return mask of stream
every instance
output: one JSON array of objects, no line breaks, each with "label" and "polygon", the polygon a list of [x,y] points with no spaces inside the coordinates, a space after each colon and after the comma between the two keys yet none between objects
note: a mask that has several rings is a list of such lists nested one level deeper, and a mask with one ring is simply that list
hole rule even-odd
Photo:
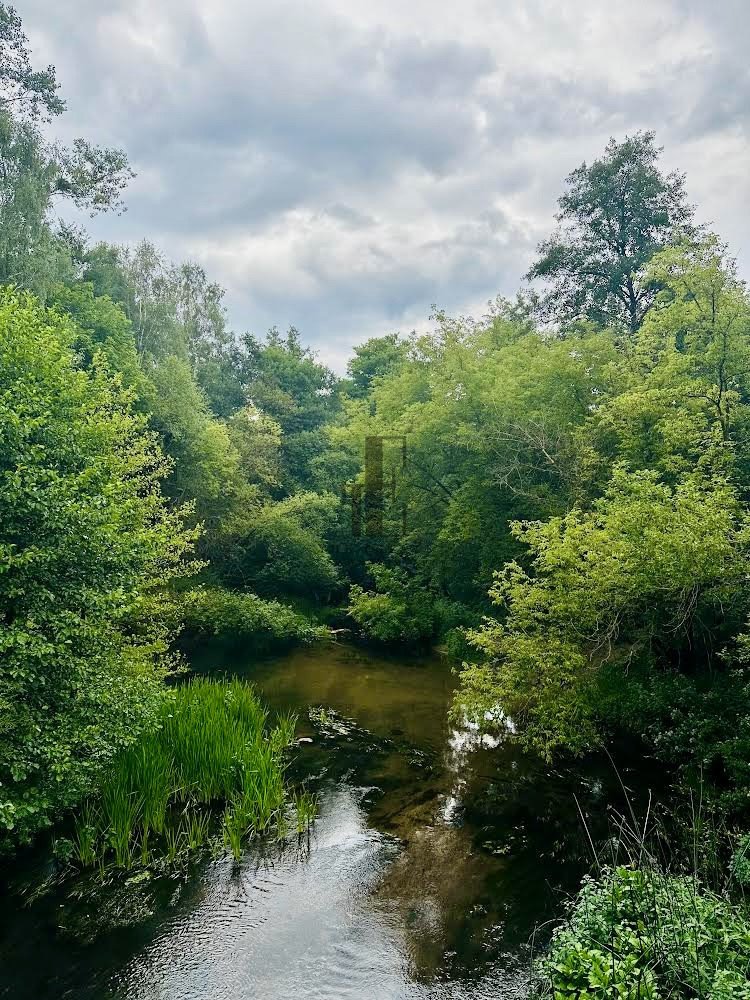
[{"label": "stream", "polygon": [[229,857],[204,857],[173,876],[150,877],[142,872],[104,886],[74,878],[43,893],[33,892],[50,863],[44,856],[19,863],[0,915],[0,997],[20,1000],[276,1000],[301,997],[325,1000],[494,1000],[527,996],[529,961],[592,861],[581,813],[594,840],[606,834],[608,805],[622,809],[620,779],[642,785],[646,779],[622,766],[619,779],[606,761],[594,759],[554,768],[449,721],[447,711],[455,682],[449,663],[437,655],[392,656],[344,644],[325,643],[259,662],[239,650],[213,646],[192,656],[196,671],[241,675],[255,684],[272,711],[297,711],[302,742],[294,750],[288,777],[319,792],[320,814],[308,836],[252,846],[238,865]]}]

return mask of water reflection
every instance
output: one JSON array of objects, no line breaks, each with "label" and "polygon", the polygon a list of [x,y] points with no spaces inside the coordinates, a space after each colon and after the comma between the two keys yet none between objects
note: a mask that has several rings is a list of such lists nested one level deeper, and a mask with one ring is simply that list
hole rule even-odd
[{"label": "water reflection", "polygon": [[[404,852],[396,841],[370,828],[362,803],[363,791],[343,782],[324,792],[322,813],[312,836],[309,852],[285,851],[280,857],[261,866],[248,857],[239,867],[227,862],[214,864],[202,874],[202,893],[185,912],[178,912],[149,947],[143,950],[110,985],[115,996],[137,1000],[160,998],[178,1000],[303,997],[322,998],[460,998],[523,995],[524,975],[503,976],[502,984],[514,992],[499,992],[497,976],[484,977],[484,982],[460,984],[446,976],[418,982],[421,964],[412,947],[415,929],[439,938],[445,899],[424,883],[420,894],[412,878],[417,857],[422,857],[423,873],[455,861],[452,842],[431,841],[427,850],[413,844]],[[418,917],[405,923],[403,907],[410,897]],[[404,859],[410,873],[402,885]]]},{"label": "water reflection", "polygon": [[298,711],[303,739],[289,772],[321,794],[321,813],[309,841],[251,851],[239,866],[228,859],[202,861],[180,876],[100,888],[93,896],[81,885],[66,886],[24,909],[16,898],[0,916],[0,996],[17,1000],[230,1000],[279,1000],[291,997],[366,1000],[478,1000],[526,996],[529,939],[535,925],[559,909],[563,889],[574,888],[588,861],[574,797],[598,814],[611,790],[579,764],[565,771],[549,771],[468,727],[449,726],[447,709],[454,681],[448,664],[436,659],[403,660],[338,645],[296,651],[274,662],[255,664],[239,650],[209,650],[202,665],[252,678],[273,710]]}]

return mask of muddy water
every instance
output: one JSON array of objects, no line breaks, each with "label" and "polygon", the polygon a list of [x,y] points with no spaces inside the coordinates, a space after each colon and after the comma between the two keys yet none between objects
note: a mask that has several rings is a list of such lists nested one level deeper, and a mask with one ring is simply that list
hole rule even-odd
[{"label": "muddy water", "polygon": [[[226,858],[205,859],[171,878],[136,877],[107,886],[67,883],[22,906],[16,895],[4,902],[0,931],[0,996],[16,1000],[54,998],[153,1000],[277,1000],[300,997],[340,1000],[512,998],[528,995],[527,971],[537,926],[556,914],[588,865],[588,850],[575,799],[589,816],[594,836],[617,793],[610,770],[597,762],[552,771],[508,748],[487,746],[474,732],[448,724],[447,710],[454,682],[449,665],[438,657],[390,657],[334,643],[298,651],[258,665],[240,651],[208,650],[195,657],[195,669],[238,674],[254,681],[272,710],[299,712],[302,739],[290,768],[290,777],[319,791],[321,810],[310,836],[257,847],[238,865]],[[32,886],[38,872],[20,879]]]}]

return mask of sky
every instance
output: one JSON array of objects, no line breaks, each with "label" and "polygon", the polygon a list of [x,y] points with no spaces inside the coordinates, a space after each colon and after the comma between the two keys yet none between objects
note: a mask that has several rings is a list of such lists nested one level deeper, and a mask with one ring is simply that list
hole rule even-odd
[{"label": "sky", "polygon": [[137,174],[126,195],[127,214],[102,216],[87,223],[92,237],[125,244],[148,238],[175,260],[196,259],[225,289],[230,321],[237,332],[294,325],[324,361],[341,373],[354,344],[382,333],[428,329],[433,304],[453,314],[481,316],[495,295],[514,296],[541,240],[549,234],[567,173],[600,154],[609,138],[652,128],[664,149],[663,166],[687,173],[687,190],[699,216],[727,241],[744,277],[750,277],[750,4],[742,0],[637,0],[616,4],[593,0],[311,0],[55,0],[15,0],[38,64],[55,63],[69,111],[54,126],[64,140],[79,136],[125,149]]}]

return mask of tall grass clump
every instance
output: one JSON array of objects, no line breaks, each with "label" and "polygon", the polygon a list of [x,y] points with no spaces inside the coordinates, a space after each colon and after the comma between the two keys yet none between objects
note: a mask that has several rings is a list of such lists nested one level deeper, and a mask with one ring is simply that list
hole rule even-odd
[{"label": "tall grass clump", "polygon": [[295,812],[297,833],[300,835],[309,830],[317,816],[319,811],[319,799],[317,794],[313,793],[306,789],[297,792],[293,797],[293,801]]},{"label": "tall grass clump", "polygon": [[159,728],[123,753],[111,765],[96,800],[85,803],[74,822],[73,855],[81,865],[92,865],[104,854],[110,856],[116,867],[128,868],[157,856],[173,861],[188,850],[196,850],[209,842],[213,807],[225,805],[222,837],[236,857],[247,834],[265,831],[285,803],[284,753],[294,738],[296,719],[292,714],[280,717],[274,729],[268,726],[267,714],[251,686],[239,680],[196,679],[175,689],[159,720]]}]

